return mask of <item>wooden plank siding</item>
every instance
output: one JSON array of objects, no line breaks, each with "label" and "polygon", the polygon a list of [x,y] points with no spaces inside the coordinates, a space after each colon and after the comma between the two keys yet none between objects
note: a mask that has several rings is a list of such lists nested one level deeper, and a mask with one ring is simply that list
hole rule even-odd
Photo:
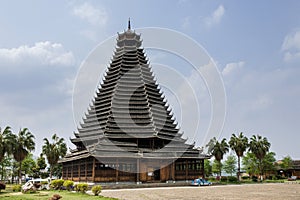
[{"label": "wooden plank siding", "polygon": [[[107,163],[103,163],[94,158],[90,157],[85,159],[78,160],[75,162],[67,162],[63,164],[62,178],[66,180],[80,181],[85,182],[156,182],[158,181],[163,182],[171,180],[175,181],[180,180],[191,180],[200,177],[204,177],[204,160],[189,159],[179,159],[175,162],[168,164],[165,162],[158,160],[137,160],[134,163],[133,160],[119,159],[111,160]],[[139,173],[132,173],[134,172],[141,172]]]}]

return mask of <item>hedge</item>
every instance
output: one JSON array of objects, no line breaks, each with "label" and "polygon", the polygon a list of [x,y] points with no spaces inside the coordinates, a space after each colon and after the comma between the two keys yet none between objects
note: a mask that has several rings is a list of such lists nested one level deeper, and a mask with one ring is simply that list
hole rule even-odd
[{"label": "hedge", "polygon": [[101,193],[102,188],[101,185],[96,185],[92,187],[92,191],[96,197],[97,196]]},{"label": "hedge", "polygon": [[64,183],[64,180],[60,179],[56,179],[58,180],[52,180],[51,183],[51,188],[55,189],[56,190],[61,189]]},{"label": "hedge", "polygon": [[79,183],[75,185],[75,191],[78,192],[86,193],[86,192],[88,188],[88,184],[86,183]]},{"label": "hedge", "polygon": [[73,189],[74,183],[73,181],[69,180],[65,180],[63,184],[63,185],[66,189],[70,191],[71,190]]}]

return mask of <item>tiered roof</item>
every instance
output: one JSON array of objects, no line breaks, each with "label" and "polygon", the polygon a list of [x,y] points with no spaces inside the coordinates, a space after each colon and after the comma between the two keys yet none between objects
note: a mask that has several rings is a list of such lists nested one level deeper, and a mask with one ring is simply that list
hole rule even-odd
[{"label": "tiered roof", "polygon": [[180,157],[191,158],[207,158],[207,156],[195,149],[193,145],[186,144],[186,139],[182,138],[183,133],[179,130],[166,100],[155,79],[148,61],[142,47],[142,41],[140,35],[132,31],[129,23],[128,30],[118,34],[116,49],[103,81],[99,88],[93,101],[88,110],[79,129],[75,136],[71,141],[77,146],[77,150],[68,155],[62,160],[63,162],[91,156],[96,157],[120,157],[143,158],[166,158],[175,159]]}]

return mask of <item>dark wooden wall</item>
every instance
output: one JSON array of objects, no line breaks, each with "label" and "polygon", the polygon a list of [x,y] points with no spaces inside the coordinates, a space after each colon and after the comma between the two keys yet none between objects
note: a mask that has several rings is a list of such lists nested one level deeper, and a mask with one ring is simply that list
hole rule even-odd
[{"label": "dark wooden wall", "polygon": [[141,160],[129,159],[114,159],[106,160],[101,162],[92,157],[87,158],[69,162],[63,163],[63,179],[77,181],[100,182],[163,182],[171,180],[175,181],[180,180],[191,180],[200,177],[204,177],[204,160],[200,159],[179,159],[174,162],[168,162],[164,160],[149,160],[145,159]]}]

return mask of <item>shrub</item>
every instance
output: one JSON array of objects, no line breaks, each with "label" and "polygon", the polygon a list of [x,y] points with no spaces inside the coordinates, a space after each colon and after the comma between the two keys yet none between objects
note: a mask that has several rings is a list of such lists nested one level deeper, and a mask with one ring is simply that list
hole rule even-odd
[{"label": "shrub", "polygon": [[208,181],[213,182],[217,181],[216,180],[216,178],[214,177],[210,177],[209,176]]},{"label": "shrub", "polygon": [[237,177],[233,176],[228,176],[228,181],[231,182],[237,182],[238,181]]},{"label": "shrub", "polygon": [[247,180],[251,178],[248,176],[242,176],[242,178],[241,176],[242,180]]},{"label": "shrub", "polygon": [[36,193],[37,189],[34,187],[33,187],[28,190],[22,190],[22,193],[27,194],[29,194]]},{"label": "shrub", "polygon": [[286,178],[281,175],[276,175],[277,180],[284,179]]},{"label": "shrub", "polygon": [[17,184],[19,185],[15,185],[12,187],[12,191],[15,192],[20,192],[21,190],[21,185]]},{"label": "shrub", "polygon": [[65,180],[63,184],[63,185],[66,189],[70,191],[71,190],[73,189],[74,183],[74,182],[69,180]]},{"label": "shrub", "polygon": [[101,193],[102,188],[101,185],[97,185],[92,187],[92,191],[96,197],[97,196]]},{"label": "shrub", "polygon": [[55,189],[56,190],[61,189],[62,185],[63,187],[64,181],[65,180],[59,179],[55,180],[52,180],[51,183],[51,188]]},{"label": "shrub", "polygon": [[76,192],[79,192],[86,193],[86,192],[88,188],[88,184],[86,183],[78,183],[80,184],[76,184],[75,187]]},{"label": "shrub", "polygon": [[47,185],[49,183],[47,181],[43,181],[42,180],[41,185]]},{"label": "shrub", "polygon": [[227,176],[222,176],[221,178],[221,182],[227,182],[228,180]]},{"label": "shrub", "polygon": [[254,182],[258,182],[258,177],[254,176],[252,176],[252,181]]},{"label": "shrub", "polygon": [[0,185],[0,193],[1,191],[1,190],[5,190],[6,188],[6,184],[1,182]]}]

